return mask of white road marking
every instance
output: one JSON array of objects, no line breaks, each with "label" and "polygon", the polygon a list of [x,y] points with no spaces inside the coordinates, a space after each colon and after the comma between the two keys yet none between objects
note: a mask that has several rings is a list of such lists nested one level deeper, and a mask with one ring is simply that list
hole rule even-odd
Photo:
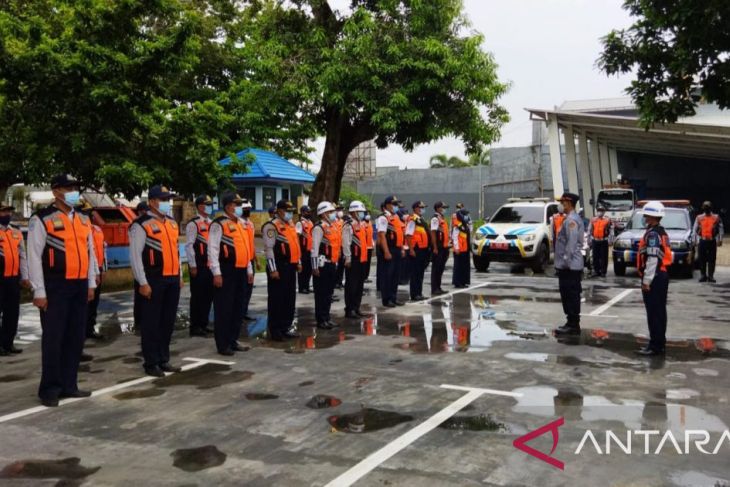
[{"label": "white road marking", "polygon": [[431,431],[472,402],[484,394],[493,394],[520,398],[523,394],[498,390],[447,385],[441,385],[442,388],[465,391],[464,395],[441,410],[413,429],[405,433],[380,449],[373,453],[351,468],[327,484],[326,487],[347,487],[356,482],[393,456],[410,445],[418,439]]},{"label": "white road marking", "polygon": [[416,304],[426,304],[434,300],[442,299],[457,294],[479,288],[487,286],[493,283],[491,281],[487,281],[467,288],[461,289],[457,289],[448,293],[441,295],[432,297],[422,301],[415,303]]},{"label": "white road marking", "polygon": [[600,316],[603,312],[607,310],[634,291],[634,289],[626,289],[613,298],[605,304],[601,306],[589,314],[589,316]]},{"label": "white road marking", "polygon": [[[91,397],[96,397],[140,384],[152,381],[159,378],[150,376],[140,377],[140,378],[118,384],[97,390],[92,392]],[[0,416],[0,423],[4,423],[50,409],[56,409],[46,407],[42,405]],[[192,358],[183,358],[184,361],[192,362],[181,367],[183,372],[189,370],[208,364],[234,365],[235,362],[222,361],[210,359]],[[72,403],[83,400],[88,398],[70,398],[59,401],[59,407]]]}]

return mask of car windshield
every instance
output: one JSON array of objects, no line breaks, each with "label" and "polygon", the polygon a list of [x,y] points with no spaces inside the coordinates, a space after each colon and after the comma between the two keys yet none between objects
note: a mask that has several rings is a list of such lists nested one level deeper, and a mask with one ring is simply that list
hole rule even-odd
[{"label": "car windshield", "polygon": [[544,223],[544,207],[540,206],[505,206],[500,208],[490,221],[490,223],[506,223],[510,224],[517,223],[529,224]]},{"label": "car windshield", "polygon": [[[666,209],[666,215],[662,220],[661,225],[667,230],[689,230],[689,219],[686,211],[675,209]],[[646,228],[641,212],[636,211],[633,215],[631,220],[627,226],[628,229],[642,229]]]},{"label": "car windshield", "polygon": [[599,192],[597,200],[599,205],[603,205],[609,211],[625,211],[633,209],[633,195],[632,191],[614,191],[609,192],[605,191]]}]

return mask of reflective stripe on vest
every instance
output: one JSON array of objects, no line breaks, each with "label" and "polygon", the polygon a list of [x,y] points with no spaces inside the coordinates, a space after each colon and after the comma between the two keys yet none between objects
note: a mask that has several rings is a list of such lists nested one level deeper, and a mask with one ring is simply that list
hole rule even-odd
[{"label": "reflective stripe on vest", "polygon": [[353,232],[352,238],[351,251],[353,259],[357,258],[361,264],[367,262],[367,229],[368,225],[361,222],[357,222],[353,220],[350,224]]},{"label": "reflective stripe on vest", "polygon": [[271,220],[277,232],[275,248],[275,255],[280,259],[285,259],[290,263],[295,264],[299,262],[301,258],[301,252],[297,234],[294,225],[288,224],[278,219]]},{"label": "reflective stripe on vest", "polygon": [[600,240],[605,240],[608,236],[608,228],[610,224],[610,219],[598,217],[594,217],[591,221],[592,227],[592,235],[593,239]]},{"label": "reflective stripe on vest", "polygon": [[366,222],[364,223],[366,235],[366,241],[367,249],[371,249],[374,248],[374,233],[373,226],[370,222]]},{"label": "reflective stripe on vest", "polygon": [[19,264],[20,256],[19,250],[23,240],[22,234],[19,230],[9,227],[4,230],[0,230],[0,260],[2,263],[3,277],[18,277],[20,268]]},{"label": "reflective stripe on vest", "polygon": [[252,257],[248,232],[239,221],[234,221],[227,217],[221,217],[215,221],[222,227],[222,233],[220,247],[219,261],[223,264],[231,265],[237,268],[246,268],[250,262]]},{"label": "reflective stripe on vest", "polygon": [[386,215],[388,223],[386,234],[388,245],[399,248],[403,247],[404,241],[404,224],[397,215]]},{"label": "reflective stripe on vest", "polygon": [[43,256],[43,267],[45,272],[57,275],[62,275],[67,279],[86,279],[89,271],[89,256],[88,239],[91,232],[91,224],[87,217],[74,212],[72,219],[62,211],[58,210],[42,218],[47,234]]},{"label": "reflective stripe on vest", "polygon": [[[647,231],[640,241],[639,245],[639,249],[637,257],[637,268],[641,277],[645,269],[647,256],[656,256],[659,261],[658,270],[666,272],[673,262],[673,257],[669,237],[661,227],[658,229],[654,229]],[[657,233],[661,240],[661,247],[648,247],[648,236],[653,233]]]},{"label": "reflective stripe on vest", "polygon": [[92,233],[94,245],[94,250],[98,268],[101,270],[104,264],[104,235],[103,230],[99,227],[93,224],[92,229]]},{"label": "reflective stripe on vest", "polygon": [[143,263],[146,271],[153,270],[161,273],[161,275],[167,277],[179,275],[180,270],[179,263],[178,239],[179,233],[178,227],[174,220],[167,218],[164,221],[151,217],[141,223],[141,224],[146,233],[146,239],[143,254]]},{"label": "reflective stripe on vest", "polygon": [[705,240],[711,240],[717,237],[719,230],[719,216],[714,214],[708,215],[702,214],[697,217],[699,223],[700,237]]}]

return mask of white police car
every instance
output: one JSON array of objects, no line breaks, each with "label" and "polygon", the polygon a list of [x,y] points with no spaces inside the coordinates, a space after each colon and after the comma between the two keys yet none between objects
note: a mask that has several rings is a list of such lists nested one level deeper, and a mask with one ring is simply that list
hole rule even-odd
[{"label": "white police car", "polygon": [[476,230],[472,242],[473,263],[477,271],[486,271],[491,262],[523,263],[530,266],[535,273],[543,273],[551,258],[551,234],[549,226],[550,219],[558,210],[558,204],[546,198],[510,198],[486,223]]}]

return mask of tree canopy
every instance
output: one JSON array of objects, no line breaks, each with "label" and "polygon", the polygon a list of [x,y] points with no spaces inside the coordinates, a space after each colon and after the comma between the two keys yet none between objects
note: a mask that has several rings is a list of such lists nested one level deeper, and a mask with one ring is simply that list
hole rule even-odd
[{"label": "tree canopy", "polygon": [[633,25],[626,29],[613,31],[603,38],[604,49],[597,64],[608,74],[635,72],[636,78],[627,90],[639,108],[643,125],[649,127],[655,123],[675,122],[679,117],[693,115],[700,99],[716,103],[723,109],[730,107],[730,2],[723,0],[677,0],[669,2],[660,0],[625,0],[623,6],[635,19]]}]

